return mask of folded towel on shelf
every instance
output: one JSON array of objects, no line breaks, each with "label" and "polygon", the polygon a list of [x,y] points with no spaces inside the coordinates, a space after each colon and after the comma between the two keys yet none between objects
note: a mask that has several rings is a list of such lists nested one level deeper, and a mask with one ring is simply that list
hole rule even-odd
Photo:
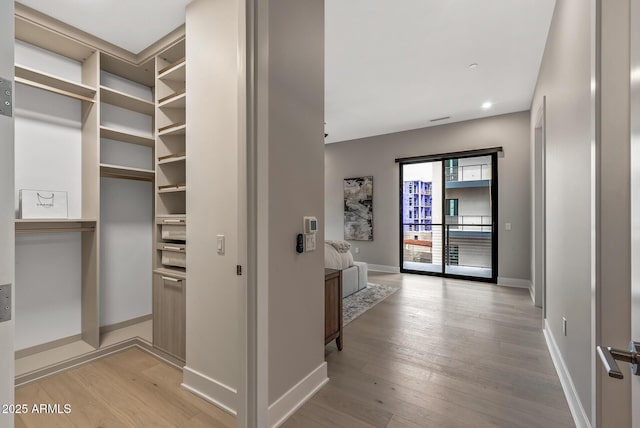
[{"label": "folded towel on shelf", "polygon": [[351,246],[351,244],[345,241],[341,240],[326,240],[325,242],[333,247],[340,253],[346,253],[350,250]]}]

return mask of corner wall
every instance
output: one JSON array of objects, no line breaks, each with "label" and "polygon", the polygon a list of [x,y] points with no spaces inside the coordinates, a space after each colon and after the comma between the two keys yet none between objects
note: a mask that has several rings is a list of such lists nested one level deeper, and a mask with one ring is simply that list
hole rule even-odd
[{"label": "corner wall", "polygon": [[[325,212],[327,224],[327,239],[343,239],[343,178],[373,175],[374,179],[374,240],[370,242],[363,241],[351,242],[361,250],[354,258],[373,264],[399,268],[398,226],[399,222],[399,173],[395,158],[445,153],[502,146],[504,150],[504,157],[498,157],[499,191],[499,252],[498,275],[505,283],[528,284],[531,278],[530,259],[530,229],[531,225],[529,171],[530,166],[529,111],[486,118],[325,145]],[[504,227],[505,222],[512,223],[512,231],[506,231]]]},{"label": "corner wall", "polygon": [[[546,289],[546,333],[550,349],[562,380],[570,407],[579,427],[587,425],[592,414],[592,340],[591,289],[592,249],[592,141],[594,137],[592,128],[591,66],[592,62],[591,1],[557,0],[532,105],[530,139],[534,141],[537,115],[546,95]],[[567,336],[563,334],[562,317],[567,318]],[[532,143],[532,169],[534,159]]]},{"label": "corner wall", "polygon": [[[268,48],[260,56],[268,54],[268,63],[263,63],[266,85],[258,87],[258,97],[268,101],[267,111],[259,111],[258,119],[268,131],[268,139],[259,140],[259,144],[267,144],[268,158],[258,162],[266,162],[268,194],[266,202],[268,215],[267,254],[259,254],[259,259],[268,260],[268,396],[270,426],[277,425],[321,386],[327,379],[324,357],[324,254],[322,243],[324,237],[324,1],[310,0],[283,0],[268,2]],[[296,235],[303,232],[303,216],[316,216],[320,226],[317,235],[317,251],[297,254],[295,250]]]},{"label": "corner wall", "polygon": [[[0,284],[14,283],[14,261],[15,241],[14,220],[15,216],[13,203],[14,197],[14,121],[13,117],[0,116],[0,200],[4,201],[0,205]],[[0,403],[9,404],[14,402],[14,320],[0,323]],[[14,76],[14,2],[10,0],[0,0],[0,59],[0,77],[13,80]],[[0,412],[0,427],[13,427],[13,415]],[[12,298],[12,313],[15,306]],[[15,287],[12,293],[15,297]]]}]

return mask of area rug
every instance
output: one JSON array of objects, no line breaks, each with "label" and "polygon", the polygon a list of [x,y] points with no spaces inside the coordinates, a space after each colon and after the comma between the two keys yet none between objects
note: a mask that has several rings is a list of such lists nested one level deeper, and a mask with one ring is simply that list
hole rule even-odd
[{"label": "area rug", "polygon": [[368,283],[367,287],[343,299],[343,325],[346,325],[362,314],[376,305],[400,289],[396,287],[380,284]]}]

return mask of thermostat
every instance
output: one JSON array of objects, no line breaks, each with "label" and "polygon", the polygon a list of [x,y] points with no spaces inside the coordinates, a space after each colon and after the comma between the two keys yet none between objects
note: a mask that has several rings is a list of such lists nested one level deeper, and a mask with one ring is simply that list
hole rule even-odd
[{"label": "thermostat", "polygon": [[304,233],[307,234],[314,234],[317,232],[318,228],[318,222],[316,217],[309,217],[305,216],[304,219]]}]

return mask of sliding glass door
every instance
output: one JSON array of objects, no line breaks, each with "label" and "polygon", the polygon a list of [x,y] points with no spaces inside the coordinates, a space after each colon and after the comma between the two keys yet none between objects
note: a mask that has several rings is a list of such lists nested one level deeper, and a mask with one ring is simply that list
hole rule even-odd
[{"label": "sliding glass door", "polygon": [[480,156],[458,154],[451,157],[444,156],[436,160],[412,160],[400,163],[401,202],[400,206],[401,272],[432,274],[495,282],[497,278],[497,231],[495,227],[497,220],[497,183],[494,177],[497,166],[496,152]]}]

